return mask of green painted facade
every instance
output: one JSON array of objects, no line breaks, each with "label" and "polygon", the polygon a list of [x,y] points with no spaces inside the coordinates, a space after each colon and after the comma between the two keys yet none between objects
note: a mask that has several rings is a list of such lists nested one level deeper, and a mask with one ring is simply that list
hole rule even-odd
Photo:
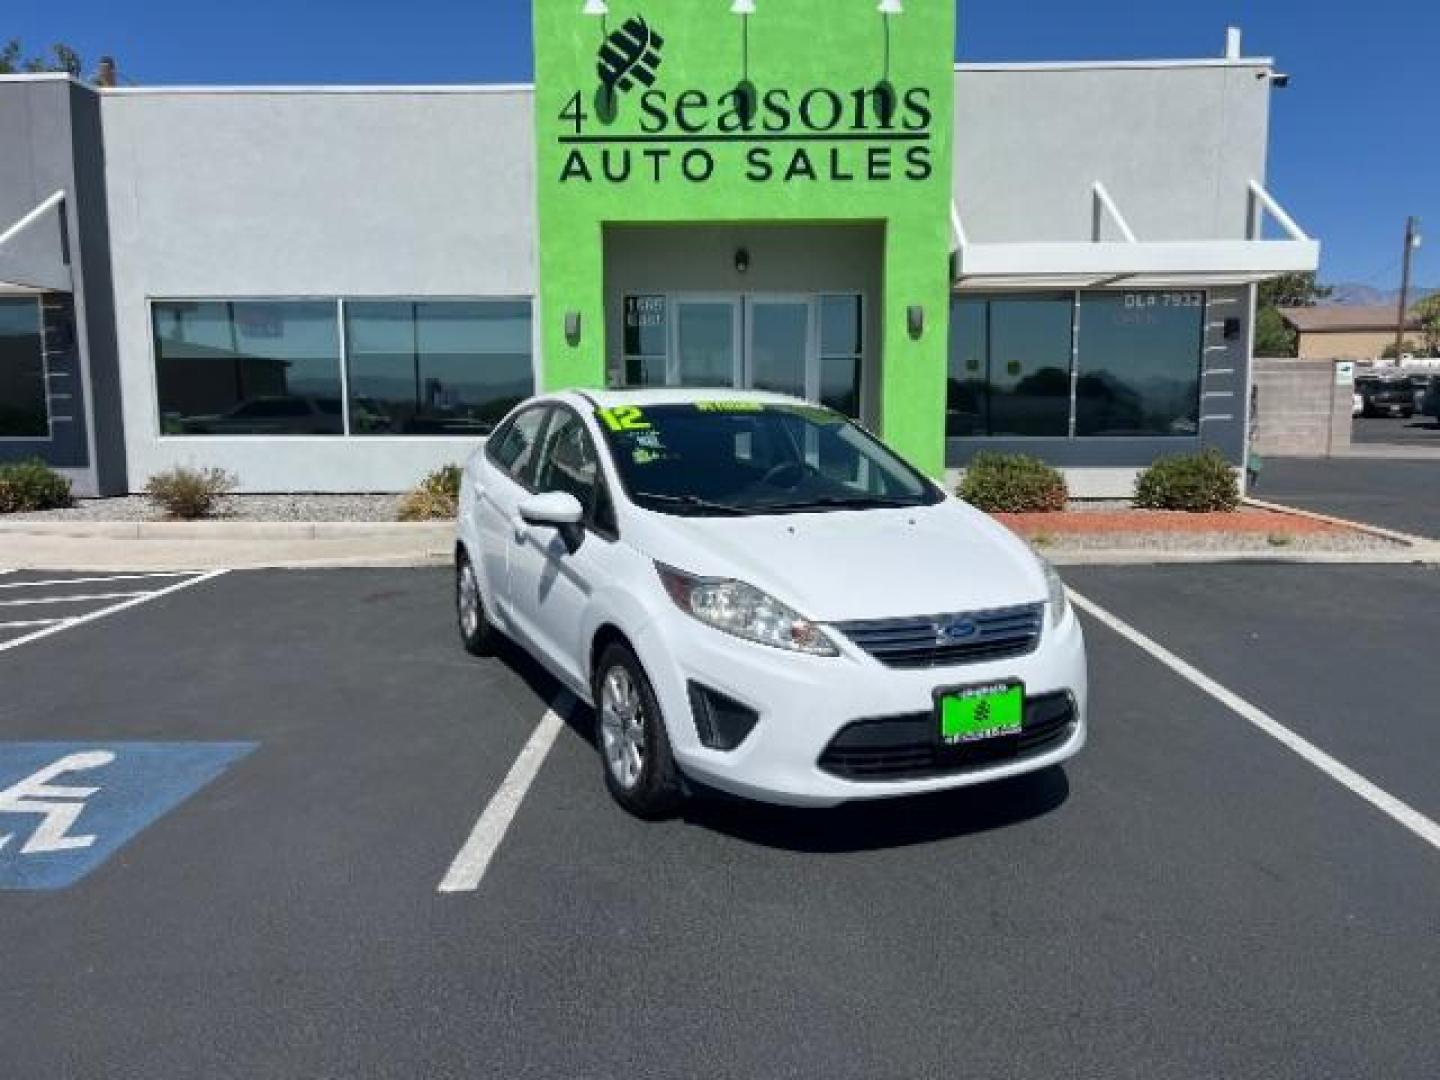
[{"label": "green painted facade", "polygon": [[[582,0],[535,0],[536,112],[542,366],[546,388],[603,386],[605,378],[604,224],[608,223],[801,222],[883,222],[885,233],[882,295],[870,313],[881,320],[882,355],[865,358],[880,369],[880,423],[886,440],[934,476],[943,472],[948,322],[953,109],[954,6],[934,0],[908,0],[903,15],[882,15],[875,0],[758,0],[753,16],[732,15],[730,0],[611,0],[606,18],[582,15]],[[924,309],[924,332],[911,336],[906,312],[915,305]],[[567,336],[567,314],[580,315],[579,340]]]}]

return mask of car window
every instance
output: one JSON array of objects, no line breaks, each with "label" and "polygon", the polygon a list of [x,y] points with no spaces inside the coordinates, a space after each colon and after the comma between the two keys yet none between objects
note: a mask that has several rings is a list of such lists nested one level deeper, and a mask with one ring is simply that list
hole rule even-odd
[{"label": "car window", "polygon": [[580,417],[569,408],[559,408],[546,436],[537,474],[536,489],[539,493],[563,491],[574,496],[584,508],[587,522],[604,531],[614,531],[613,509],[610,504],[601,473],[595,447]]},{"label": "car window", "polygon": [[646,509],[679,514],[768,514],[892,508],[930,505],[945,498],[931,483],[872,437],[840,415],[819,407],[734,400],[602,409],[596,413],[620,479],[631,499]]},{"label": "car window", "polygon": [[491,439],[486,451],[494,464],[519,482],[528,487],[532,478],[541,436],[550,410],[549,406],[536,406],[519,414],[503,426]]}]

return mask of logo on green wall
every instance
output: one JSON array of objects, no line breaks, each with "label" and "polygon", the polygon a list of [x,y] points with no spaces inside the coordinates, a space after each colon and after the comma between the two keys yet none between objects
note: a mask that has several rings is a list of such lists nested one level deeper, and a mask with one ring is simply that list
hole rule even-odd
[{"label": "logo on green wall", "polygon": [[[602,39],[598,60],[599,88],[593,94],[577,88],[558,115],[562,126],[558,141],[566,156],[558,181],[566,185],[604,185],[657,184],[675,179],[701,185],[732,171],[753,184],[925,182],[935,173],[930,133],[934,117],[930,90],[925,86],[896,87],[887,79],[867,85],[756,86],[746,71],[738,83],[722,87],[663,87],[658,84],[665,40],[643,17],[635,16]],[[624,105],[620,98],[641,87],[644,91]]]},{"label": "logo on green wall", "polygon": [[645,20],[637,17],[626,20],[622,28],[609,35],[600,48],[598,71],[604,93],[612,95],[618,90],[627,93],[632,90],[637,82],[647,87],[653,86],[662,61],[661,52],[664,42],[660,35],[652,31]]}]

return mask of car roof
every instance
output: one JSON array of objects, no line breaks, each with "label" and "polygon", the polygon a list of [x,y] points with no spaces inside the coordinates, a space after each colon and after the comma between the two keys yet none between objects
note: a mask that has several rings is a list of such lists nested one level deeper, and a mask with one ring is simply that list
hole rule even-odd
[{"label": "car roof", "polygon": [[571,400],[573,404],[576,399],[587,400],[602,408],[625,406],[647,407],[675,404],[692,404],[697,402],[734,401],[796,405],[808,404],[802,399],[773,392],[727,388],[655,388],[637,389],[573,390],[554,395]]}]

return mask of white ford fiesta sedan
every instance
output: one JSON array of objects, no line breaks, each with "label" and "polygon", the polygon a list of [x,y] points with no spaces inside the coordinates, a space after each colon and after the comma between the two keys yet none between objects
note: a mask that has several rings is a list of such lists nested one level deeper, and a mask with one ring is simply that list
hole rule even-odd
[{"label": "white ford fiesta sedan", "polygon": [[690,781],[773,803],[813,806],[938,791],[1042,769],[1077,754],[1086,739],[1087,666],[1082,632],[1056,572],[999,523],[944,492],[866,432],[834,412],[788,397],[756,392],[656,390],[561,393],[529,400],[507,417],[465,467],[456,550],[458,623],[466,649],[484,655],[510,637],[595,710],[597,742],[609,791],[631,813],[654,818],[675,811]]}]

